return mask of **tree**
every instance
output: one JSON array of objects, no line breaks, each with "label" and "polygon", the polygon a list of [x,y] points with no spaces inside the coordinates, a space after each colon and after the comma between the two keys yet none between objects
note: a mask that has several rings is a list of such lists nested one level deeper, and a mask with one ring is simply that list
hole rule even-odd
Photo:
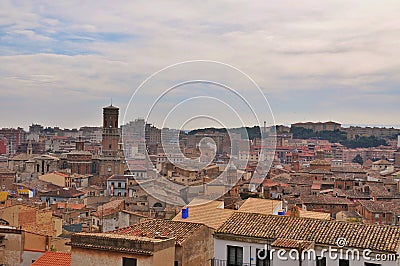
[{"label": "tree", "polygon": [[363,165],[363,159],[360,154],[357,154],[352,160],[353,163],[357,163],[361,165]]}]

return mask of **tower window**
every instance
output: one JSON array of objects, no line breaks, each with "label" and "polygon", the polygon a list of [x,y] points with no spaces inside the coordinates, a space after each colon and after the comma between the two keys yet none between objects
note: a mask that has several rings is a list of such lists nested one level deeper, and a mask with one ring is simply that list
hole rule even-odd
[{"label": "tower window", "polygon": [[109,149],[113,148],[112,147],[112,144],[109,144]]}]

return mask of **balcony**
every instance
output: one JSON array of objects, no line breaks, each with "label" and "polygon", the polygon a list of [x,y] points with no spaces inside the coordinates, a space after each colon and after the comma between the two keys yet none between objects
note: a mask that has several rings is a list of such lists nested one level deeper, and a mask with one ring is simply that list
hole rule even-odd
[{"label": "balcony", "polygon": [[211,266],[255,266],[256,264],[243,263],[239,264],[228,264],[228,261],[224,260],[221,260],[213,258],[212,260],[211,258]]}]

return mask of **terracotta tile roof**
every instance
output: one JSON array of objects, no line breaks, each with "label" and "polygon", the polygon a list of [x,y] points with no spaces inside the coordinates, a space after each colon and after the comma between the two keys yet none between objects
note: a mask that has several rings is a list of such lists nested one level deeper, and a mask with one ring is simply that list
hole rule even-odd
[{"label": "terracotta tile roof", "polygon": [[262,185],[265,187],[271,187],[279,185],[272,180],[273,179],[265,179]]},{"label": "terracotta tile roof", "polygon": [[342,167],[333,167],[332,166],[331,171],[335,173],[335,172],[342,173],[351,173],[366,174],[366,173],[363,169],[359,168],[344,166]]},{"label": "terracotta tile roof", "polygon": [[159,219],[150,219],[134,225],[116,230],[110,233],[127,236],[133,236],[153,238],[158,236],[158,235],[163,237],[174,238],[178,245],[182,245],[191,235],[204,226],[203,224],[196,223],[192,223]]},{"label": "terracotta tile roof", "polygon": [[276,183],[285,183],[287,184],[290,180],[290,175],[285,173],[283,174],[281,174],[274,177],[271,179]]},{"label": "terracotta tile roof", "polygon": [[181,210],[173,219],[173,221],[191,222],[204,224],[211,228],[216,229],[224,223],[232,214],[235,210],[220,208],[223,203],[220,201],[211,201],[204,204],[191,206],[189,203],[189,217],[186,219],[182,219],[182,215]]},{"label": "terracotta tile roof", "polygon": [[307,204],[316,204],[314,205],[323,204],[334,204],[332,205],[339,204],[346,204],[350,205],[354,204],[350,201],[344,198],[337,197],[333,197],[328,195],[303,195],[299,198],[301,198],[302,203]]},{"label": "terracotta tile roof", "polygon": [[313,248],[314,244],[314,242],[310,241],[297,240],[289,239],[276,239],[271,245],[271,246],[280,248],[297,249],[300,247],[303,250]]},{"label": "terracotta tile roof", "polygon": [[96,212],[92,214],[97,217],[107,216],[118,212],[123,210],[124,208],[124,204],[125,200],[123,199],[119,199],[117,200],[113,200],[102,205],[98,206]]},{"label": "terracotta tile roof", "polygon": [[15,183],[16,186],[31,189],[29,190],[33,190],[33,189],[39,192],[47,192],[53,190],[61,189],[61,187],[38,179],[31,179],[33,180],[22,182],[24,183]]},{"label": "terracotta tile roof", "polygon": [[316,244],[336,246],[336,242],[338,238],[345,238],[347,241],[347,246],[354,248],[370,249],[374,251],[398,252],[400,245],[400,227],[389,226],[371,225],[333,221],[324,221],[315,219],[299,218],[283,216],[266,215],[236,212],[214,233],[216,238],[223,237],[224,235],[243,236],[258,238],[264,238],[272,240],[281,238],[286,239],[312,241]]},{"label": "terracotta tile roof", "polygon": [[271,200],[256,198],[248,198],[248,199],[244,201],[243,205],[237,210],[240,212],[256,213],[265,214],[273,214],[274,210],[278,208],[279,205],[280,207],[281,201],[275,200]]},{"label": "terracotta tile roof", "polygon": [[323,166],[327,165],[331,165],[329,164],[331,163],[326,160],[318,159],[316,159],[312,161],[311,160],[310,165],[325,165]]},{"label": "terracotta tile roof", "polygon": [[16,172],[12,170],[5,168],[0,168],[0,174],[16,174]]},{"label": "terracotta tile roof", "polygon": [[[330,220],[330,213],[320,212],[310,211],[299,209],[299,212],[300,218],[308,218],[324,220]],[[292,216],[292,212],[290,209],[289,211],[285,213],[285,216]]]},{"label": "terracotta tile roof", "polygon": [[399,201],[378,201],[364,200],[360,200],[359,203],[370,212],[377,213],[389,213],[400,214],[400,208]]},{"label": "terracotta tile roof", "polygon": [[169,238],[151,238],[147,237],[130,235],[122,234],[116,234],[109,232],[111,233],[77,233],[72,235],[70,245],[74,247],[84,248],[89,249],[104,250],[109,251],[115,251],[145,255],[152,255],[155,248],[155,244],[159,243],[172,241],[173,246],[173,239]]},{"label": "terracotta tile roof", "polygon": [[308,173],[313,174],[324,174],[333,175],[333,172],[329,171],[330,170],[320,169],[316,169],[311,171]]},{"label": "terracotta tile roof", "polygon": [[343,196],[347,198],[354,199],[372,199],[372,197],[367,193],[357,190],[344,190],[334,189],[333,191],[333,195],[337,195],[335,194],[338,193],[338,196]]},{"label": "terracotta tile roof", "polygon": [[123,213],[125,213],[136,216],[144,218],[148,218],[149,217],[138,212],[125,210],[122,210]]},{"label": "terracotta tile roof", "polygon": [[312,190],[320,190],[321,188],[321,183],[316,183],[314,182],[311,187]]},{"label": "terracotta tile roof", "polygon": [[369,187],[370,195],[376,198],[394,198],[394,192],[389,192],[383,183],[376,183],[368,182],[367,185]]},{"label": "terracotta tile roof", "polygon": [[40,257],[33,263],[30,265],[35,266],[70,266],[71,264],[71,253],[53,252],[49,251],[45,253]]},{"label": "terracotta tile roof", "polygon": [[305,185],[307,186],[302,186],[298,185],[296,186],[282,185],[284,194],[302,195],[310,195],[311,193],[311,186]]},{"label": "terracotta tile roof", "polygon": [[380,159],[382,160],[379,160],[375,162],[373,162],[373,165],[391,165],[393,164],[388,161],[384,159]]},{"label": "terracotta tile roof", "polygon": [[80,191],[75,188],[71,187],[67,188],[58,188],[58,189],[42,193],[41,197],[42,196],[52,197],[63,198],[73,198],[82,196],[86,193]]},{"label": "terracotta tile roof", "polygon": [[69,177],[69,174],[61,172],[55,172],[54,174],[65,177]]},{"label": "terracotta tile roof", "polygon": [[293,197],[288,195],[284,195],[283,198],[289,205],[301,205],[303,203],[301,199],[302,198],[297,197]]},{"label": "terracotta tile roof", "polygon": [[83,209],[85,206],[85,204],[79,204],[63,202],[58,202],[57,204],[57,208],[60,209],[66,209],[64,208],[79,210]]},{"label": "terracotta tile roof", "polygon": [[114,174],[116,175],[113,175],[106,180],[114,180],[119,181],[117,180],[126,181],[129,177],[133,177],[132,176],[120,175]]},{"label": "terracotta tile roof", "polygon": [[307,173],[307,175],[294,175],[290,177],[290,182],[289,180],[288,184],[303,185],[312,185],[312,182],[310,177]]},{"label": "terracotta tile roof", "polygon": [[22,153],[17,155],[16,155],[9,159],[11,161],[16,161],[18,160],[22,161],[26,161],[37,156],[37,155]]}]

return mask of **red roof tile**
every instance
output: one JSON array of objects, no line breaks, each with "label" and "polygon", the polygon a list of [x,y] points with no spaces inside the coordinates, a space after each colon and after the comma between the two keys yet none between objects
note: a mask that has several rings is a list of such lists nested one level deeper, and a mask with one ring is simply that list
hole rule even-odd
[{"label": "red roof tile", "polygon": [[45,253],[40,257],[35,262],[30,265],[34,266],[70,266],[71,264],[71,253],[53,252],[49,251]]},{"label": "red roof tile", "polygon": [[158,234],[160,234],[165,237],[169,237],[174,238],[177,244],[180,245],[187,239],[195,232],[201,228],[206,226],[201,224],[188,222],[176,221],[157,219],[150,219],[152,220],[147,220],[134,225],[116,230],[112,232],[113,234],[133,236],[143,236],[152,238]]},{"label": "red roof tile", "polygon": [[338,238],[345,238],[348,242],[346,246],[355,248],[370,249],[375,251],[398,252],[400,245],[400,228],[393,226],[369,225],[363,224],[321,220],[306,218],[300,218],[284,216],[266,215],[250,213],[235,212],[213,235],[217,238],[224,238],[224,235],[230,237],[250,237],[256,239],[264,238],[269,239],[287,239],[301,241],[308,241],[313,242],[318,245],[331,245],[336,246],[336,242]]}]

